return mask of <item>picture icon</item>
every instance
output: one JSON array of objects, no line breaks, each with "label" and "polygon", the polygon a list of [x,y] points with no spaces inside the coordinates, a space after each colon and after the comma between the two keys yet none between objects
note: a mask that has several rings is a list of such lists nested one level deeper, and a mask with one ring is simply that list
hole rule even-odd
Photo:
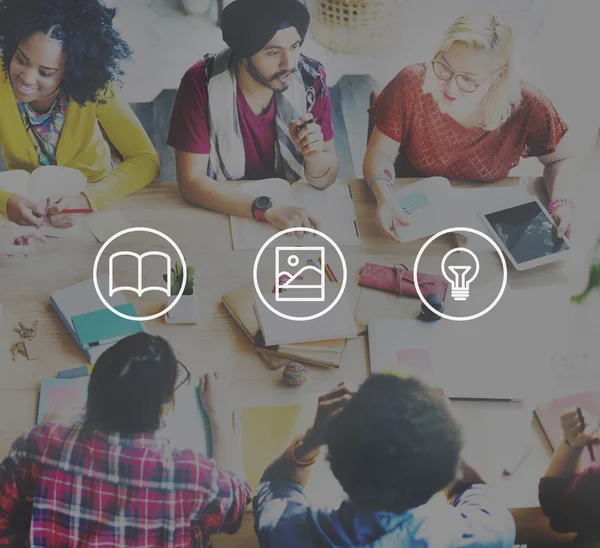
[{"label": "picture icon", "polygon": [[[321,265],[325,265],[325,247],[307,247],[281,246],[276,248],[275,261],[275,275],[276,283],[275,300],[279,302],[323,302],[325,298],[325,266],[319,266],[312,257],[317,256]],[[285,295],[288,289],[294,289],[293,296]],[[306,260],[301,262],[301,256]]]},{"label": "picture icon", "polygon": [[[112,297],[116,292],[129,291],[135,292],[139,298],[145,293],[149,291],[158,291],[170,296],[171,278],[171,260],[170,256],[163,252],[157,251],[152,251],[140,254],[130,251],[120,251],[112,254],[109,258],[109,296]],[[115,259],[122,256],[130,256],[137,259],[137,287],[129,286],[124,286],[114,287],[114,275],[113,277]],[[150,256],[156,256],[165,258],[166,278],[162,278],[166,280],[166,287],[156,286],[143,287],[142,276],[143,278],[143,259]]]}]

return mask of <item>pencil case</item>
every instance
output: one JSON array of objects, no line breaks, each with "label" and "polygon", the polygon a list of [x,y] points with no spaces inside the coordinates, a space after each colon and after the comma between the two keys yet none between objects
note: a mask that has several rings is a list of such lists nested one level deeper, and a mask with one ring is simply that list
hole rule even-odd
[{"label": "pencil case", "polygon": [[[402,296],[418,297],[414,282],[414,273],[403,264],[397,264],[392,267],[370,263],[365,263],[362,270],[358,283],[362,286],[387,291]],[[444,302],[449,284],[442,276],[418,272],[418,281],[421,292],[424,298],[433,294],[437,294]]]}]

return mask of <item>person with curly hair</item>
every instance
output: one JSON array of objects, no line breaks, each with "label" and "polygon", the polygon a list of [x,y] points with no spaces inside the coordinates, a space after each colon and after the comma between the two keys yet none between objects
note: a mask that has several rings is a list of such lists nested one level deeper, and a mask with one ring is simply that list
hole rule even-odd
[{"label": "person with curly hair", "polygon": [[[442,397],[417,379],[377,374],[368,378],[354,394],[342,383],[320,398],[313,426],[303,435],[295,439],[287,450],[266,469],[253,502],[256,530],[261,548],[355,547],[395,548],[409,546],[445,546],[511,548],[515,537],[515,524],[509,511],[499,503],[476,471],[461,458],[462,438],[460,428]],[[327,457],[331,470],[349,498],[333,511],[311,507],[303,489],[307,484],[310,466],[315,462],[322,445],[327,445]]]},{"label": "person with curly hair", "polygon": [[[131,50],[111,23],[116,10],[105,7],[101,0],[1,0],[0,5],[0,61],[4,74],[0,76],[0,144],[8,170],[21,169],[31,172],[40,166],[57,165],[80,170],[93,185],[78,195],[48,196],[44,203],[35,203],[19,193],[12,193],[0,188],[0,212],[19,225],[41,227],[45,216],[54,227],[67,227],[73,225],[81,214],[62,214],[65,209],[102,209],[152,182],[159,175],[159,160],[153,145],[129,105],[120,98],[118,92],[121,63],[130,57]],[[124,160],[115,169],[111,159],[110,147],[103,132]]]}]

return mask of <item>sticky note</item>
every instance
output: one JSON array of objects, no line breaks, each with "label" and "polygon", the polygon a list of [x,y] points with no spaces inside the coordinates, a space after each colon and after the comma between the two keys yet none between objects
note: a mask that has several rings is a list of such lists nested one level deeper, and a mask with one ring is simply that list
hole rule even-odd
[{"label": "sticky note", "polygon": [[64,385],[66,386],[52,387],[48,387],[47,392],[48,408],[52,409],[61,405],[79,405],[83,406],[85,402],[85,396],[80,386],[76,385]]},{"label": "sticky note", "polygon": [[433,365],[428,351],[424,349],[401,349],[397,351],[398,364],[411,368],[416,373],[429,373],[433,372]]},{"label": "sticky note", "polygon": [[397,357],[399,366],[403,369],[409,370],[414,376],[422,381],[434,386],[437,385],[433,364],[429,352],[424,349],[401,349],[397,351]]}]

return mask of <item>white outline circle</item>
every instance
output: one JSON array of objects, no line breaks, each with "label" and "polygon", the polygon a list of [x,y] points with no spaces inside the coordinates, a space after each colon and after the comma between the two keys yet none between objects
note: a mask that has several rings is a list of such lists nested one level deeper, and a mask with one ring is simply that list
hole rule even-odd
[{"label": "white outline circle", "polygon": [[[133,321],[149,321],[161,317],[167,313],[177,304],[184,292],[187,280],[187,266],[183,254],[178,246],[170,237],[155,229],[144,227],[134,227],[125,229],[111,236],[102,246],[96,256],[93,267],[93,281],[96,292],[103,304],[115,314],[125,319]],[[181,261],[183,273],[183,279],[180,291],[172,303],[162,311],[151,316],[137,317],[121,313],[109,304],[101,293],[97,279],[97,271],[100,258],[108,245],[120,236],[133,232],[148,232],[159,236],[166,240],[176,251]]]},{"label": "white outline circle", "polygon": [[[413,282],[418,295],[423,304],[431,311],[440,317],[446,319],[453,321],[469,321],[481,317],[494,308],[503,295],[506,288],[508,275],[506,261],[502,252],[498,245],[487,235],[478,230],[466,227],[456,227],[443,230],[430,237],[420,249],[415,260],[413,271]],[[418,283],[418,265],[422,255],[426,248],[435,240],[439,237],[448,233],[453,233],[456,232],[469,232],[481,236],[491,244],[497,252],[500,257],[503,269],[503,281],[502,286],[495,300],[484,310],[474,315],[463,317],[457,317],[448,315],[433,308],[424,298]]]},{"label": "white outline circle", "polygon": [[[296,267],[299,263],[299,259],[297,255],[290,255],[287,261],[289,266],[294,267]],[[292,259],[296,259],[295,260],[294,264],[292,264]]]},{"label": "white outline circle", "polygon": [[[267,240],[260,249],[255,259],[253,267],[253,280],[255,288],[259,297],[265,306],[279,317],[293,321],[307,321],[318,318],[331,310],[340,300],[344,292],[347,281],[347,268],[345,259],[338,245],[327,235],[315,229],[306,227],[297,227],[283,230],[274,235]],[[314,315],[300,318],[301,317],[290,316],[279,311],[270,305],[264,297],[259,287],[257,278],[259,261],[263,253],[270,243],[281,236],[293,232],[300,232],[307,232],[321,236],[333,246],[341,259],[343,274],[341,287],[337,296],[331,304],[322,311]]]}]

